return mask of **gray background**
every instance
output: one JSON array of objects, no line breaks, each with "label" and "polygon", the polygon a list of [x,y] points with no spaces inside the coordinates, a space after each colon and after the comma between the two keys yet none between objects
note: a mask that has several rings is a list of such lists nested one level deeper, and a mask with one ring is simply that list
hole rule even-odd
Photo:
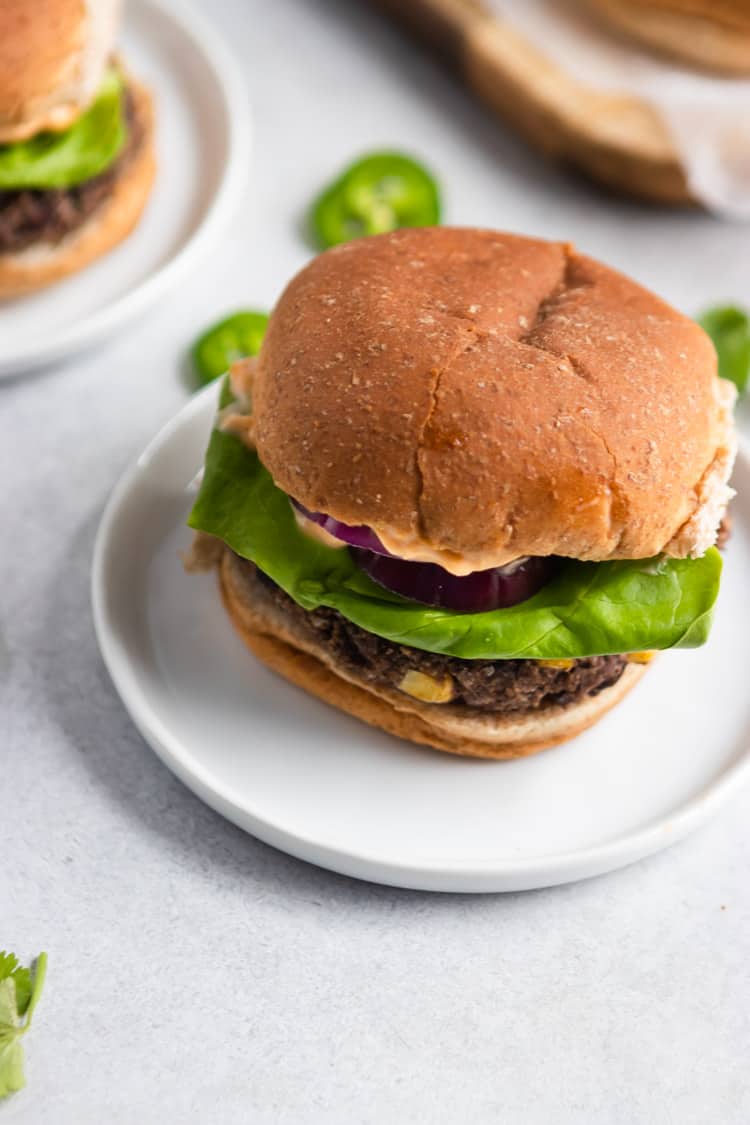
[{"label": "gray background", "polygon": [[29,1087],[0,1108],[0,1121],[65,1125],[109,1122],[450,1122],[745,1123],[750,1117],[748,1081],[750,793],[739,795],[707,829],[670,851],[610,877],[538,893],[467,898],[404,892],[349,881],[284,857],[221,820],[170,776],[131,726],[98,658],[89,609],[88,574],[93,537],[105,499],[123,469],[186,398],[177,359],[199,329],[230,307],[269,305],[309,252],[300,234],[300,216],[319,184],[360,151],[380,145],[411,148],[437,170],[446,190],[446,219],[564,237],[632,272],[690,313],[722,296],[746,297],[748,228],[612,201],[529,153],[433,66],[357,3],[213,0],[208,10],[241,54],[257,126],[254,169],[245,211],[202,270],[154,314],[105,348],[56,370],[0,387],[2,762],[0,801],[0,942],[27,956],[50,950],[49,984],[27,1047]]}]

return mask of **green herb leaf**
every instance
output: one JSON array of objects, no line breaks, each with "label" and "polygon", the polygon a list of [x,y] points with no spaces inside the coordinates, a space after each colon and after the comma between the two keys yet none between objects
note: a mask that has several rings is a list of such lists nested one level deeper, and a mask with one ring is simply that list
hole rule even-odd
[{"label": "green herb leaf", "polygon": [[19,967],[13,975],[13,979],[15,983],[16,1003],[19,1016],[23,1017],[27,1012],[30,1004],[32,993],[32,978],[30,968]]},{"label": "green herb leaf", "polygon": [[5,951],[0,951],[0,981],[4,980],[13,975],[20,967],[17,957],[13,954]]},{"label": "green herb leaf", "polygon": [[25,1084],[21,1038],[29,1028],[34,1010],[41,994],[46,973],[47,954],[41,952],[34,966],[33,981],[31,970],[21,966],[14,954],[0,951],[0,1098],[22,1088]]},{"label": "green herb leaf", "polygon": [[240,555],[253,561],[305,609],[330,606],[363,629],[401,644],[467,659],[557,659],[676,647],[696,647],[707,640],[713,606],[717,596],[722,562],[715,548],[700,559],[628,560],[603,563],[567,562],[558,576],[533,597],[515,607],[483,613],[467,614],[423,606],[392,594],[373,583],[355,564],[348,550],[331,549],[303,534],[295,521],[288,498],[275,485],[256,455],[231,435],[215,430],[210,440],[201,490],[188,522],[190,526],[218,537]]},{"label": "green herb leaf", "polygon": [[14,954],[0,951],[0,982],[11,977],[15,983],[16,1001],[18,1012],[21,1016],[25,1014],[30,1001],[32,988],[30,969],[21,966]]},{"label": "green herb leaf", "polygon": [[18,1015],[15,985],[13,977],[0,981],[0,1098],[22,1088],[24,1084],[23,1063],[23,1053],[20,1041],[22,1031],[20,1019]]},{"label": "green herb leaf", "polygon": [[61,132],[45,132],[23,141],[0,146],[0,190],[69,188],[97,176],[112,164],[124,145],[127,133],[123,107],[123,82],[119,73],[112,68],[107,74],[96,99],[69,129]]},{"label": "green herb leaf", "polygon": [[734,306],[721,306],[705,311],[699,319],[699,324],[711,338],[717,351],[720,376],[733,382],[741,394],[746,390],[750,379],[750,318],[740,309]]}]

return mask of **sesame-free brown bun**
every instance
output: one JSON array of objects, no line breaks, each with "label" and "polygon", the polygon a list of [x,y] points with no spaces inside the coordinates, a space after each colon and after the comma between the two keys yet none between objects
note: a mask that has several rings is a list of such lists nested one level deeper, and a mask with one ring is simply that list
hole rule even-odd
[{"label": "sesame-free brown bun", "polygon": [[0,4],[0,144],[23,140],[45,129],[61,130],[69,127],[92,99],[101,81],[107,61],[112,52],[119,19],[121,0],[3,0]]},{"label": "sesame-free brown bun", "polygon": [[702,554],[713,541],[730,493],[726,485],[734,454],[731,386],[717,378],[714,348],[700,327],[627,278],[561,244],[483,230],[427,227],[353,241],[323,253],[292,280],[273,313],[254,377],[253,406],[258,454],[278,485],[310,510],[326,512],[346,524],[371,526],[394,555],[435,562],[458,574],[502,564],[524,555],[558,555],[587,560]]},{"label": "sesame-free brown bun", "polygon": [[18,253],[0,253],[0,298],[10,298],[43,288],[80,270],[112,249],[128,236],[138,221],[146,204],[153,183],[156,167],[154,139],[153,107],[150,93],[129,78],[128,84],[141,132],[138,146],[119,172],[107,199],[83,224],[57,243],[35,243]]},{"label": "sesame-free brown bun", "polygon": [[590,0],[591,4],[609,25],[638,43],[695,66],[723,74],[739,76],[750,74],[750,5],[744,0]]},{"label": "sesame-free brown bun", "polygon": [[565,742],[589,728],[628,693],[648,666],[629,663],[619,680],[605,691],[565,706],[552,706],[512,716],[479,712],[467,706],[422,703],[399,691],[376,687],[339,667],[325,645],[316,645],[298,631],[286,616],[266,600],[261,604],[250,600],[231,552],[224,551],[219,564],[219,579],[223,602],[232,622],[249,648],[262,662],[289,681],[332,706],[397,737],[463,756],[500,759],[523,757]]}]

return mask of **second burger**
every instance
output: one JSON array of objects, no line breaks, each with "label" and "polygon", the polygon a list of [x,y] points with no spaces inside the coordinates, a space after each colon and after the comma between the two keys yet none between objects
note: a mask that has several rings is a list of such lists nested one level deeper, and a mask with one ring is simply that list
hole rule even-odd
[{"label": "second burger", "polygon": [[121,242],[136,225],[149,195],[155,172],[152,101],[147,91],[129,75],[122,62],[113,55],[120,10],[119,0],[48,0],[30,5],[26,0],[4,0],[0,8],[0,299],[36,290],[80,270]]}]

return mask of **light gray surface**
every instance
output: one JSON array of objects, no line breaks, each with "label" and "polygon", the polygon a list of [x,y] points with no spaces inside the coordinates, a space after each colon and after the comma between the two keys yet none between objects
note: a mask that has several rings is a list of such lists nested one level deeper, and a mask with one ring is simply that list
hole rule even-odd
[{"label": "light gray surface", "polygon": [[268,304],[308,252],[299,234],[299,217],[317,184],[359,150],[398,144],[420,152],[439,172],[446,189],[448,219],[565,237],[637,275],[690,312],[722,295],[744,297],[750,230],[696,215],[670,215],[608,200],[529,155],[452,84],[357,4],[212,0],[210,10],[243,55],[257,121],[256,165],[246,213],[191,284],[122,340],[65,368],[0,388],[2,753],[0,943],[28,956],[45,947],[51,955],[47,990],[27,1046],[29,1087],[0,1108],[0,1121],[27,1123],[316,1122],[745,1123],[750,1116],[748,1081],[750,793],[745,792],[706,830],[669,852],[615,875],[567,888],[501,897],[430,896],[359,884],[295,862],[250,839],[201,805],[161,766],[130,725],[98,659],[87,598],[92,539],[106,497],[119,473],[185,398],[175,359],[199,328],[232,306]]}]

